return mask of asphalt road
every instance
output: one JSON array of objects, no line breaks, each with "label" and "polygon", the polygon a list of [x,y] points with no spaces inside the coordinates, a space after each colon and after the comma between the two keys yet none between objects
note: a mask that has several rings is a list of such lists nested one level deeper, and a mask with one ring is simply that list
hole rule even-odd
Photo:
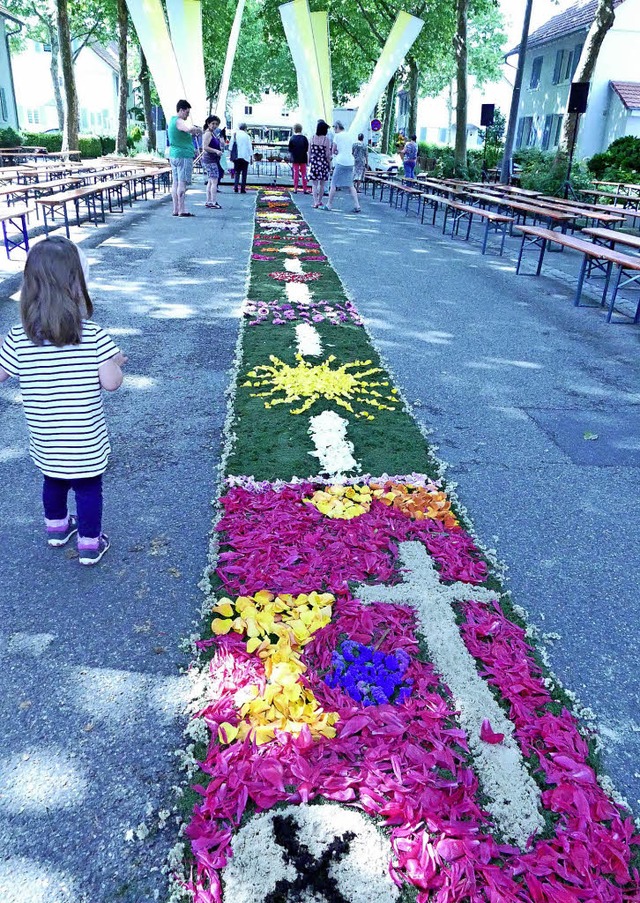
[{"label": "asphalt road", "polygon": [[[244,289],[252,226],[253,196],[237,197],[227,190],[220,195],[223,211],[196,209],[196,219],[175,221],[166,202],[141,205],[106,231],[80,230],[92,260],[91,289],[98,320],[131,356],[124,388],[105,399],[114,452],[106,481],[105,525],[113,546],[98,569],[81,569],[73,557],[47,548],[42,534],[38,476],[26,453],[26,433],[16,385],[0,388],[0,657],[3,691],[0,701],[0,899],[5,903],[142,903],[163,897],[165,885],[159,870],[176,835],[171,823],[144,843],[126,841],[126,832],[144,821],[152,828],[180,778],[172,752],[182,745],[179,713],[186,688],[179,640],[190,633],[202,599],[197,585],[205,563],[228,380]],[[513,596],[543,633],[561,636],[548,649],[555,672],[598,716],[605,741],[604,762],[617,787],[640,813],[640,731],[637,666],[640,404],[639,327],[606,325],[601,310],[575,310],[569,300],[578,260],[556,254],[549,277],[514,277],[512,241],[502,260],[456,240],[365,198],[361,216],[346,215],[347,200],[338,195],[335,214],[310,210],[310,198],[297,197],[422,425],[431,429],[481,539],[507,562]],[[0,335],[18,319],[7,282],[0,303]]]}]

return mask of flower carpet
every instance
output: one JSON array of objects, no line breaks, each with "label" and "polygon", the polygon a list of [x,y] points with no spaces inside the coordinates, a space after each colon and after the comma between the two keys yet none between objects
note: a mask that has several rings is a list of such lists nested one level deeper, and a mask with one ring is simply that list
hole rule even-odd
[{"label": "flower carpet", "polygon": [[211,563],[205,575],[205,623],[192,673],[196,689],[190,726],[192,774],[184,842],[186,873],[176,881],[197,903],[246,903],[404,901],[423,903],[640,903],[638,838],[629,812],[613,799],[596,770],[596,737],[572,710],[571,701],[541,660],[519,609],[501,586],[499,563],[479,543],[439,464],[318,242],[285,191],[259,191],[247,297],[237,353]]}]

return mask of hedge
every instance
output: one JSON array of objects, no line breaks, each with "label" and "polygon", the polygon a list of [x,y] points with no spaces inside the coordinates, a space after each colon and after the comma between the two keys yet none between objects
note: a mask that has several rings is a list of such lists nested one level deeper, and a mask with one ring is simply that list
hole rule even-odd
[{"label": "hedge", "polygon": [[20,146],[22,141],[20,134],[10,127],[0,129],[0,148],[11,148]]},{"label": "hedge", "polygon": [[[109,136],[84,135],[79,137],[79,150],[82,158],[95,158],[113,152],[115,148],[115,139]],[[26,146],[43,146],[51,153],[60,151],[62,147],[62,134],[59,132],[37,133],[23,132],[21,143]]]}]

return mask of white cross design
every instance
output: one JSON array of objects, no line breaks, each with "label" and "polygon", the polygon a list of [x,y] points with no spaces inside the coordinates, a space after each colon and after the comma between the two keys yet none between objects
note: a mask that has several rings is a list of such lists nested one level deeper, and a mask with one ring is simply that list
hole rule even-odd
[{"label": "white cross design", "polygon": [[[404,583],[392,586],[357,585],[354,595],[365,603],[380,602],[408,605],[415,609],[420,631],[427,643],[431,660],[450,689],[471,749],[480,781],[490,801],[487,807],[504,839],[524,849],[529,838],[541,830],[544,824],[539,808],[539,790],[527,769],[520,750],[513,736],[514,727],[494,698],[487,683],[478,675],[475,662],[465,646],[456,623],[452,603],[471,599],[486,603],[497,599],[496,594],[486,589],[459,582],[448,585],[441,583],[435,566],[425,547],[420,542],[402,542],[399,547],[400,560],[407,571]],[[479,739],[483,719],[489,719],[493,730],[506,735],[502,744],[490,744]]]}]

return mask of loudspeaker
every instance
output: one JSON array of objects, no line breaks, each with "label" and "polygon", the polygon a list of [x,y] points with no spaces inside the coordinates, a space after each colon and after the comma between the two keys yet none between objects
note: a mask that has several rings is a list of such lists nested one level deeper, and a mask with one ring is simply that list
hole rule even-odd
[{"label": "loudspeaker", "polygon": [[493,125],[494,119],[495,104],[482,104],[481,109],[481,115],[480,124],[484,127],[488,127]]},{"label": "loudspeaker", "polygon": [[587,110],[587,100],[590,86],[590,82],[576,82],[571,85],[568,107],[568,112],[582,114]]}]

